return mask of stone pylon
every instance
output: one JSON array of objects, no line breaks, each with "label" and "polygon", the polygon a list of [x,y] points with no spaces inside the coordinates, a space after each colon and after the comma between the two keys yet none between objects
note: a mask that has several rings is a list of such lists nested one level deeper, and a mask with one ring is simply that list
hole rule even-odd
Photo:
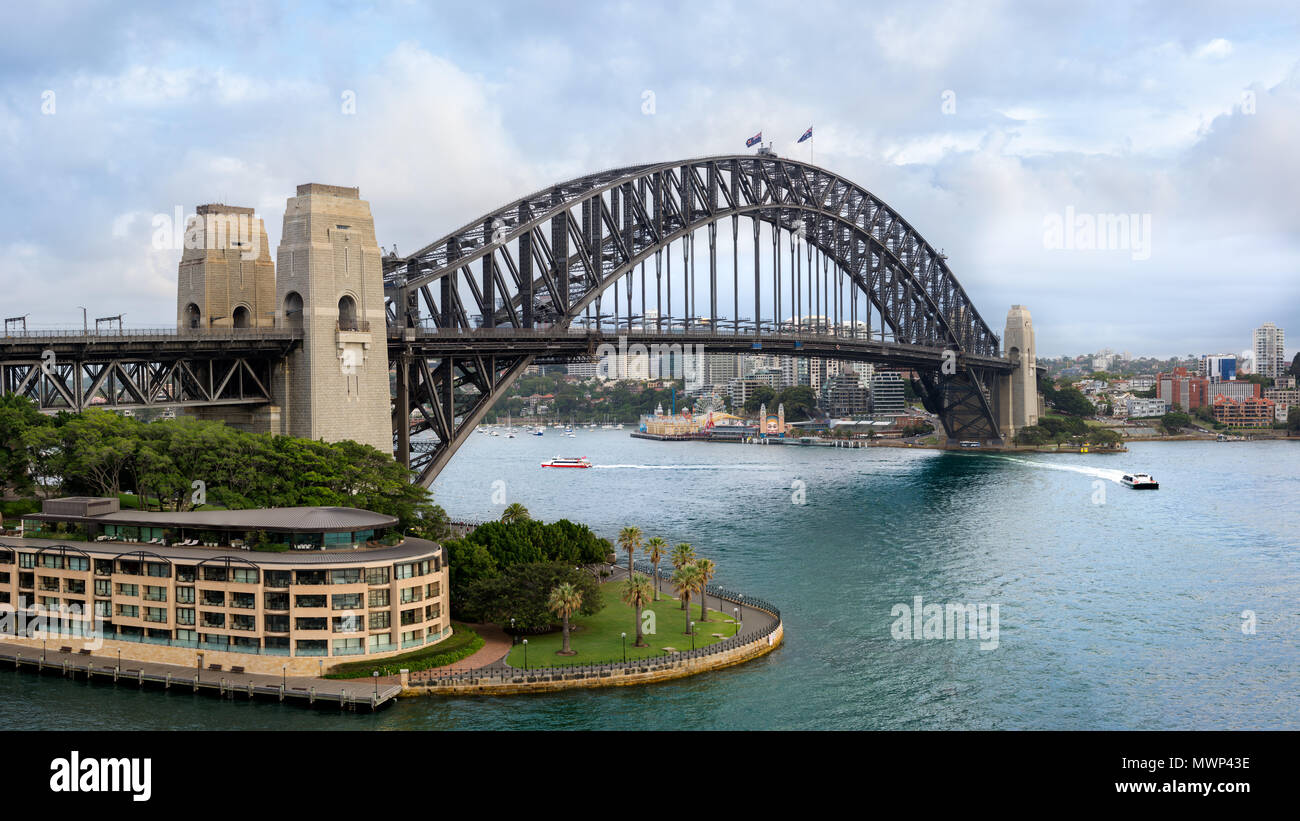
[{"label": "stone pylon", "polygon": [[277,386],[290,435],[329,441],[351,440],[370,445],[390,455],[393,451],[391,403],[381,256],[369,203],[359,198],[359,189],[313,183],[301,185],[286,205],[281,242],[277,250],[277,320],[282,326],[302,329],[303,344],[288,357]]},{"label": "stone pylon", "polygon": [[253,208],[213,204],[197,206],[195,215],[186,226],[182,256],[178,269],[177,308],[177,328],[193,330],[227,328],[272,327],[275,316],[275,267],[269,252],[269,244],[262,219],[256,216]]},{"label": "stone pylon", "polygon": [[1006,441],[1010,443],[1021,428],[1037,424],[1039,411],[1036,365],[1035,335],[1029,310],[1021,305],[1013,305],[1008,313],[1003,342],[1004,355],[1017,365],[1017,369],[1000,380],[999,401],[999,426]]}]

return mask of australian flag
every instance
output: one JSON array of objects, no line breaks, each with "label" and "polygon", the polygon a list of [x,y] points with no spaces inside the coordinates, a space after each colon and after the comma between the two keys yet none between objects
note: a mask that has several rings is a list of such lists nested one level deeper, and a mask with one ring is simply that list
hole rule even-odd
[{"label": "australian flag", "polygon": [[761,142],[762,138],[762,134],[760,131],[759,133],[750,138],[746,142],[746,147],[751,147]]},{"label": "australian flag", "polygon": [[813,128],[809,127],[797,141],[797,143],[801,143],[811,138],[813,134]]}]

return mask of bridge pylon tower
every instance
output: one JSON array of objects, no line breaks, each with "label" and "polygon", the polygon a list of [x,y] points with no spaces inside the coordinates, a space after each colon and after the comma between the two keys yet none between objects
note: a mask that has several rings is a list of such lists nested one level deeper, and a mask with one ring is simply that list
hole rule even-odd
[{"label": "bridge pylon tower", "polygon": [[281,242],[277,250],[277,324],[302,332],[302,344],[282,362],[275,389],[286,419],[285,432],[293,436],[330,441],[353,440],[391,453],[393,449],[385,302],[381,258],[369,202],[360,199],[358,188],[311,183],[298,186],[296,196],[287,199]]}]

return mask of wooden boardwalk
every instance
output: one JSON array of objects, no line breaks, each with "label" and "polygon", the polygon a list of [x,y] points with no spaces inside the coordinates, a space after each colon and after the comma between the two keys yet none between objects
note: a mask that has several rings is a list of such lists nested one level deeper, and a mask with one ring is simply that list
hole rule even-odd
[{"label": "wooden boardwalk", "polygon": [[98,657],[0,642],[0,665],[49,675],[58,674],[66,677],[107,680],[123,685],[186,690],[224,697],[286,701],[307,706],[376,711],[393,702],[401,691],[401,687],[388,682],[376,684],[372,679],[334,680],[311,677],[279,677],[266,674],[199,671],[194,668],[151,662],[123,660],[120,669],[116,658]]}]

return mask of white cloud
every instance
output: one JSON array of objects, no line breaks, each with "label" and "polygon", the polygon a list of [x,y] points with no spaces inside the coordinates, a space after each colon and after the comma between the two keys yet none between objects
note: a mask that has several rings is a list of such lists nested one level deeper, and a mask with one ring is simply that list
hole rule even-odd
[{"label": "white cloud", "polygon": [[1202,45],[1196,52],[1197,59],[1210,59],[1219,60],[1227,57],[1233,52],[1233,47],[1231,42],[1222,38],[1216,38]]}]

